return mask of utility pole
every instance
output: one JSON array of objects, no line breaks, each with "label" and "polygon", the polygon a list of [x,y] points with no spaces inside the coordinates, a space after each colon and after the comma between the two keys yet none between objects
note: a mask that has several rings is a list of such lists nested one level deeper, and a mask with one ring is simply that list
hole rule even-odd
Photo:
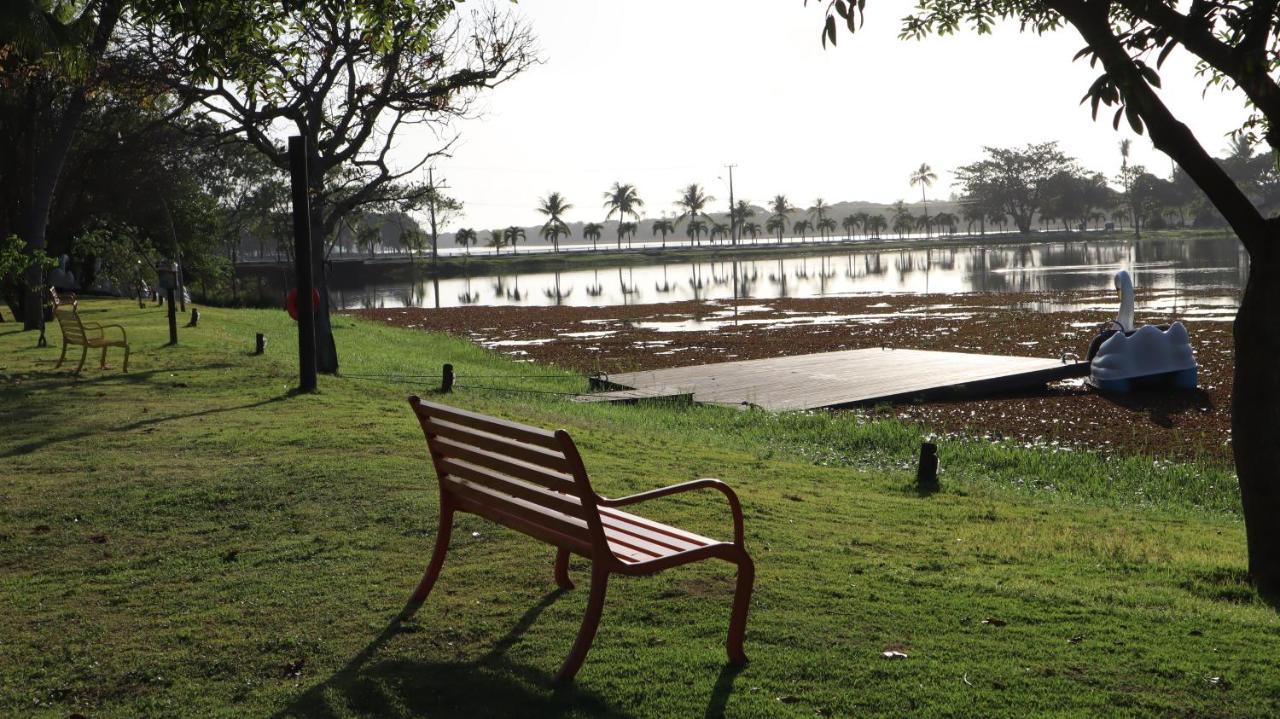
[{"label": "utility pole", "polygon": [[428,172],[429,198],[429,220],[431,236],[432,250],[432,266],[433,272],[435,271],[438,257],[438,239],[436,217],[436,189],[433,178],[433,168],[429,167]]},{"label": "utility pole", "polygon": [[730,221],[730,229],[731,241],[734,246],[738,244],[737,221],[736,212],[734,203],[733,180],[733,170],[737,164],[730,164],[726,166],[728,169]]},{"label": "utility pole", "polygon": [[[299,391],[312,393],[317,387],[316,322],[312,300],[314,281],[310,198],[308,192],[307,142],[305,136],[291,136],[288,140],[288,153],[290,164],[292,209],[295,251],[299,352]],[[170,299],[170,312],[174,311]]]}]

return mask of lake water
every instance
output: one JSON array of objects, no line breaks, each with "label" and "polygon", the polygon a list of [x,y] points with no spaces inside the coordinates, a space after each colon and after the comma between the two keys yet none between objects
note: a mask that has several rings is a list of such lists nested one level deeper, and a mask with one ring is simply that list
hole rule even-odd
[{"label": "lake water", "polygon": [[718,260],[566,271],[472,276],[398,284],[373,282],[354,287],[332,286],[333,299],[342,308],[451,307],[468,305],[545,306],[549,305],[604,306],[697,300],[829,297],[856,294],[945,294],[967,292],[1030,292],[1076,290],[1111,291],[1114,272],[1127,268],[1138,288],[1163,290],[1161,297],[1193,290],[1222,290],[1220,303],[1234,308],[1234,299],[1247,278],[1248,256],[1232,236],[1190,239],[1082,239],[1078,241],[964,246],[927,249],[847,249],[806,257],[736,260],[728,256]]}]

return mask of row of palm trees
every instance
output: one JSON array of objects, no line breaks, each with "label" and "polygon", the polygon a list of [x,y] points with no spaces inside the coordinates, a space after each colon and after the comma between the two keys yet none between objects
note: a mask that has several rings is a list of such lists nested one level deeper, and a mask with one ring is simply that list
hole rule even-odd
[{"label": "row of palm trees", "polygon": [[[916,231],[931,233],[934,228],[944,228],[953,234],[959,219],[950,213],[940,213],[930,218],[926,209],[921,217],[911,216],[903,202],[898,202],[892,223],[882,215],[860,212],[847,215],[838,221],[830,215],[831,207],[819,197],[807,211],[792,205],[785,195],[776,195],[769,203],[763,225],[753,220],[757,212],[747,200],[738,200],[731,209],[728,223],[715,220],[705,210],[716,199],[694,182],[683,188],[674,205],[679,211],[675,218],[653,220],[651,232],[660,237],[664,248],[668,237],[683,228],[686,238],[699,247],[704,238],[711,243],[735,242],[740,238],[750,238],[754,244],[763,236],[773,236],[781,244],[789,232],[803,242],[810,236],[830,239],[842,228],[847,239],[853,239],[860,233],[868,238],[878,238],[890,228],[901,235]],[[633,185],[617,182],[604,195],[605,223],[617,217],[616,238],[618,250],[626,240],[628,247],[639,229],[640,210],[646,205]],[[572,235],[564,215],[574,207],[561,192],[550,192],[535,209],[546,218],[538,233],[558,253],[561,239]],[[513,227],[490,230],[486,245],[497,253],[508,245],[515,254],[517,243],[526,240],[523,228]],[[455,243],[469,250],[480,242],[476,229],[464,228],[455,232]],[[603,235],[604,223],[590,222],[583,226],[583,236],[596,250]],[[926,163],[911,176],[912,185],[921,185],[923,201],[924,191],[936,178]],[[793,221],[793,216],[805,212],[803,217]],[[735,224],[739,237],[734,237]]]}]

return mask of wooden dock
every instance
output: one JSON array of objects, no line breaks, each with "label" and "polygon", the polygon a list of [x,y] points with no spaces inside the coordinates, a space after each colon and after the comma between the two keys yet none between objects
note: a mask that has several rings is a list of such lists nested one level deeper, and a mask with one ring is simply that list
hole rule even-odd
[{"label": "wooden dock", "polygon": [[[754,406],[776,411],[828,408],[942,396],[969,397],[1023,389],[1063,379],[1088,375],[1088,363],[1036,358],[915,350],[873,348],[721,363],[611,375],[595,383],[602,390],[630,390],[649,397],[677,394],[691,394],[694,402]],[[619,400],[628,396],[628,392],[617,392]]]}]

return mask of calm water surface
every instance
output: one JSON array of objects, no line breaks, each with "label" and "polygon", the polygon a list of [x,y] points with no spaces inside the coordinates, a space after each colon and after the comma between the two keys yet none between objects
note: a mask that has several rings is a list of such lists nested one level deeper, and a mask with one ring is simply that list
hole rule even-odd
[{"label": "calm water surface", "polygon": [[469,305],[496,306],[608,306],[689,300],[803,298],[849,295],[918,293],[924,295],[970,292],[1028,292],[1078,290],[1111,291],[1114,272],[1127,268],[1138,288],[1158,289],[1160,298],[1174,298],[1188,290],[1222,290],[1221,298],[1207,303],[1233,309],[1238,292],[1247,278],[1247,255],[1232,236],[1218,238],[1134,240],[1107,238],[1070,242],[982,245],[927,249],[848,250],[807,257],[737,260],[727,257],[713,261],[566,271],[476,276],[422,281],[416,284],[369,283],[362,286],[331,288],[336,302],[343,308],[450,307]]}]

